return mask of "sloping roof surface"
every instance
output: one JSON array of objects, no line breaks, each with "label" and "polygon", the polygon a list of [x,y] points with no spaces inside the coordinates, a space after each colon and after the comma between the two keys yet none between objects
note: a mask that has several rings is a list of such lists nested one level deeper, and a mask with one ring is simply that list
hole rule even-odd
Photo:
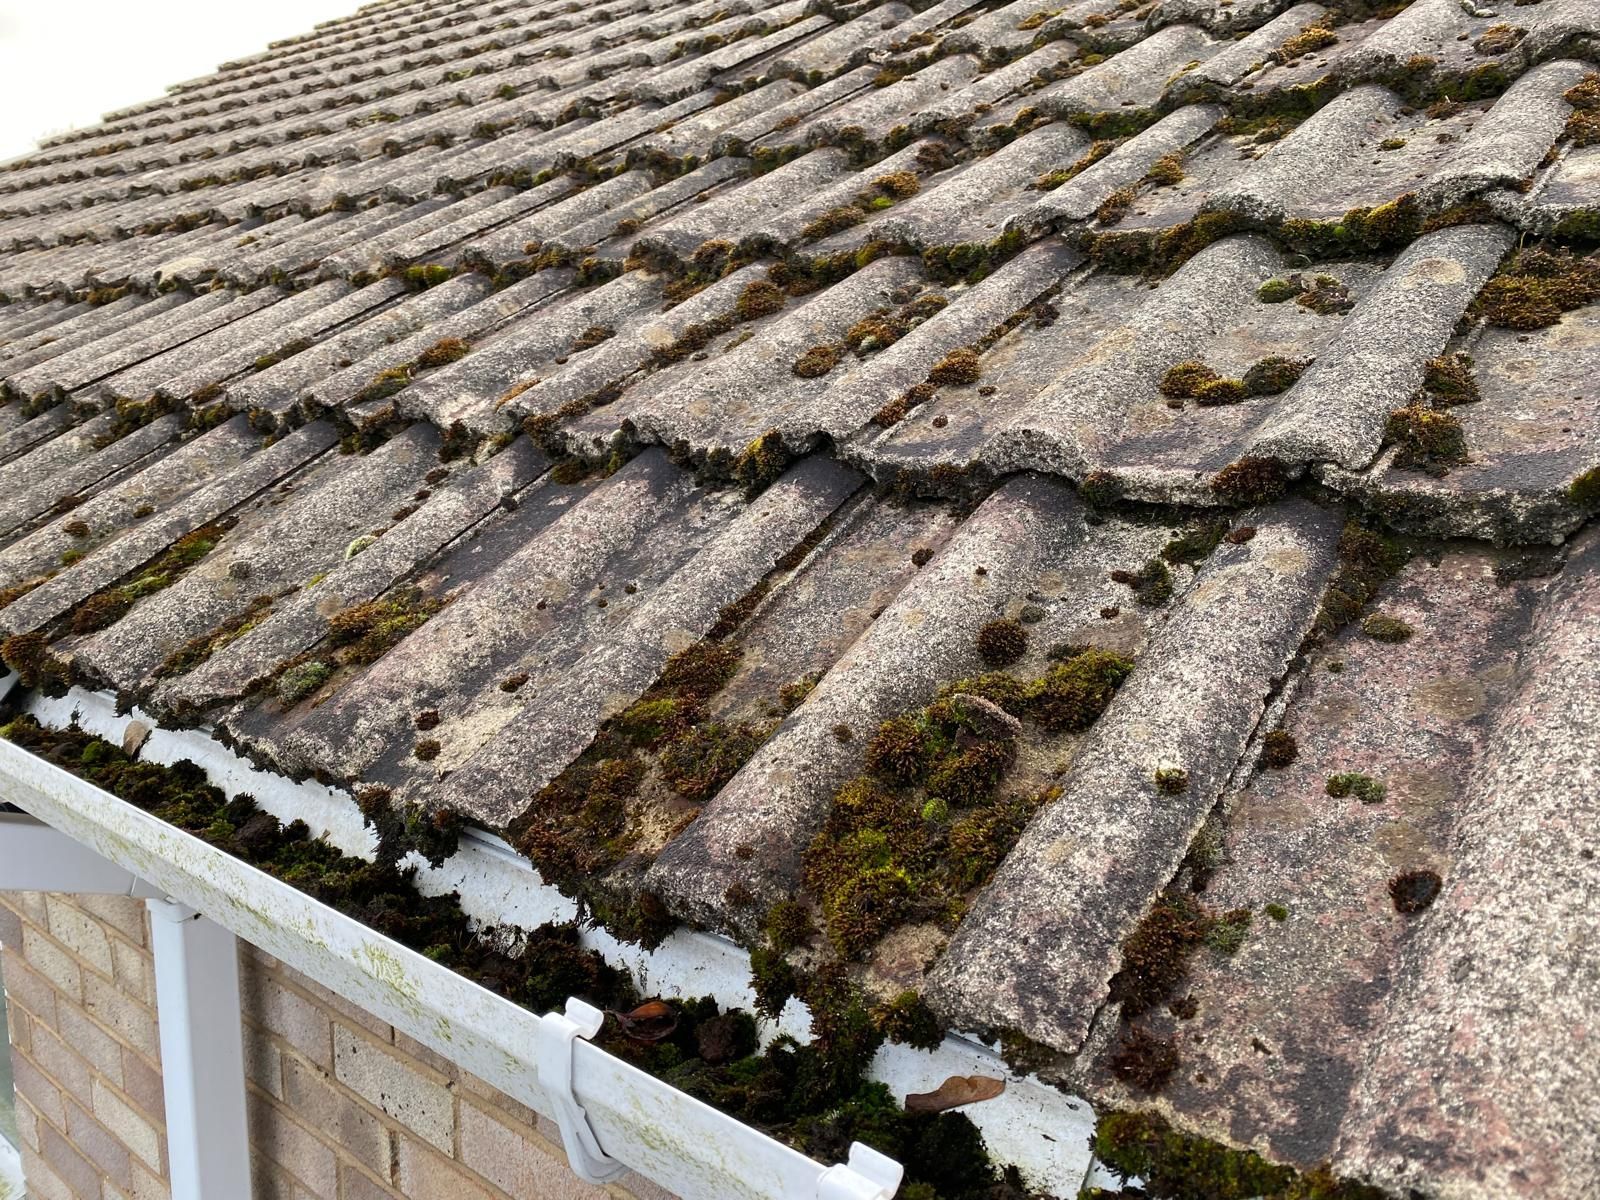
[{"label": "sloping roof surface", "polygon": [[[1580,258],[1600,234],[1600,8],[1590,0],[1286,6],[1281,0],[824,4],[381,3],[62,137],[0,170],[0,635],[47,634],[55,661],[170,720],[209,724],[267,764],[451,810],[545,848],[588,836],[562,798],[638,699],[676,701],[669,665],[695,646],[721,646],[732,673],[691,696],[705,761],[677,768],[656,753],[577,863],[595,885],[752,938],[772,901],[816,892],[807,855],[879,725],[986,669],[978,632],[998,618],[1022,623],[1021,681],[1092,649],[1131,657],[1132,673],[1088,728],[1020,731],[1000,789],[1033,801],[952,911],[901,921],[860,955],[874,988],[918,987],[958,1027],[1024,1035],[1096,1102],[1156,1108],[1182,1127],[1284,1160],[1439,1196],[1592,1197],[1600,1187],[1600,810],[1600,539],[1600,266]],[[1244,944],[1194,955],[1168,1006],[1146,1006],[1137,1028],[1176,1047],[1181,1065],[1151,1091],[1128,1068],[1128,1004],[1116,981],[1151,912],[1192,888],[1209,911],[1254,913]],[[1189,361],[1222,386],[1185,395],[1170,370]],[[1400,408],[1447,439],[1411,454]],[[1298,745],[1286,766],[1257,766],[1271,731]],[[1386,786],[1331,796],[1328,777],[1352,771]],[[1377,538],[1352,524],[1408,538],[1405,565]],[[1201,530],[1199,553],[1171,553],[1173,537]]]}]

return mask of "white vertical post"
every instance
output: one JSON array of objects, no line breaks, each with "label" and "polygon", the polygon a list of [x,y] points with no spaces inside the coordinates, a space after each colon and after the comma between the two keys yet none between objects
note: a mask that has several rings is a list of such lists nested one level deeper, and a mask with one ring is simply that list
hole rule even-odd
[{"label": "white vertical post", "polygon": [[151,916],[172,1200],[237,1200],[252,1195],[247,1121],[237,941],[232,933],[176,901],[148,899]]}]

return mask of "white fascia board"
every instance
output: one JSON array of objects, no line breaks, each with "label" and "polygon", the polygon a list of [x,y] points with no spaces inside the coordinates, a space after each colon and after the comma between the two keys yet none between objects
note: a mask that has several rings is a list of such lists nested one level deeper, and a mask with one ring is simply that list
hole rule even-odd
[{"label": "white fascia board", "polygon": [[[1076,1196],[1090,1167],[1094,1114],[1089,1104],[1041,1081],[1012,1071],[992,1048],[953,1034],[932,1052],[886,1043],[869,1069],[902,1102],[908,1093],[932,1091],[954,1074],[1004,1077],[1007,1088],[1000,1097],[960,1110],[976,1124],[996,1161],[1021,1167],[1030,1187],[1049,1195]],[[33,696],[27,709],[48,727],[62,728],[75,721],[84,730],[119,745],[131,721],[151,730],[140,752],[143,759],[168,764],[187,758],[205,770],[210,780],[230,795],[247,793],[281,821],[304,820],[311,830],[345,852],[371,860],[376,844],[350,794],[312,782],[296,782],[260,769],[200,730],[164,730],[140,710],[119,716],[112,696],[75,688],[61,699]],[[541,879],[532,864],[496,836],[468,830],[458,853],[436,869],[413,856],[418,889],[429,895],[458,894],[464,912],[482,926],[532,930],[548,922],[575,919],[575,903]],[[644,991],[666,997],[714,997],[721,1006],[755,1011],[748,952],[731,941],[711,933],[680,927],[653,951],[616,939],[603,928],[584,926],[581,939],[614,966],[631,971]],[[763,1042],[785,1032],[804,1042],[810,1035],[809,1014],[800,1002],[792,999],[777,1022],[761,1022]],[[451,1044],[441,1047],[413,1032],[413,1036],[481,1075]],[[338,992],[339,986],[296,964],[298,968]],[[460,979],[430,961],[428,966]],[[679,1195],[713,1194],[678,1190]]]}]

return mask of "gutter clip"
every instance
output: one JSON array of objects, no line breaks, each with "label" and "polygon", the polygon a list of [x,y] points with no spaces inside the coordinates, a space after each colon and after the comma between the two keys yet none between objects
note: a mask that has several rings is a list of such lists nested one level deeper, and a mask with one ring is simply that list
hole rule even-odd
[{"label": "gutter clip", "polygon": [[851,1145],[847,1163],[832,1166],[818,1179],[817,1200],[891,1200],[899,1186],[903,1175],[903,1166],[893,1159],[857,1141]]},{"label": "gutter clip", "polygon": [[568,998],[564,1013],[550,1013],[541,1018],[535,1036],[538,1081],[553,1102],[564,1148],[572,1171],[587,1183],[604,1184],[625,1174],[628,1168],[602,1149],[573,1090],[573,1042],[578,1038],[591,1039],[602,1027],[605,1016],[602,1010],[577,998]]}]

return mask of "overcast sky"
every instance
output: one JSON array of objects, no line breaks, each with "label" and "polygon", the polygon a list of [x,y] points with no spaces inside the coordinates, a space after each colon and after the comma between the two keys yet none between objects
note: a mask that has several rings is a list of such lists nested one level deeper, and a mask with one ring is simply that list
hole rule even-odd
[{"label": "overcast sky", "polygon": [[355,12],[363,0],[89,0],[0,0],[0,161],[31,151],[40,136],[95,123],[105,111],[159,96],[171,85],[209,72],[222,61],[261,50],[272,40],[309,31],[316,23]]}]

